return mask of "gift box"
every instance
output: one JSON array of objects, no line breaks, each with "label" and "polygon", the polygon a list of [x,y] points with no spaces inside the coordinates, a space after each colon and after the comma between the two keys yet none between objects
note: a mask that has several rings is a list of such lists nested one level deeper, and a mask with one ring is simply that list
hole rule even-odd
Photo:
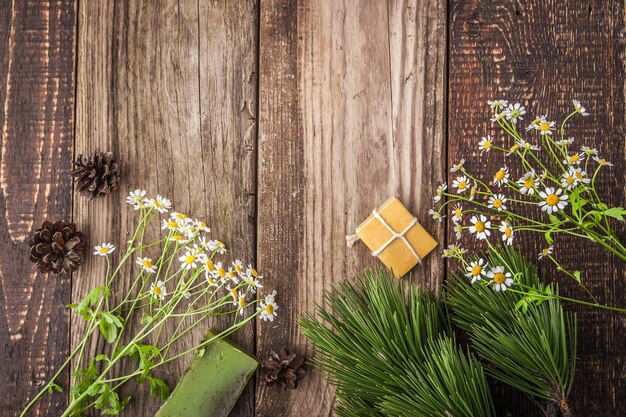
[{"label": "gift box", "polygon": [[[373,210],[372,214],[356,228],[356,236],[365,243],[372,252],[372,255],[378,257],[393,273],[398,278],[404,276],[409,271],[437,246],[437,242],[418,222],[398,198],[393,197],[389,199],[377,209]],[[354,238],[348,237],[349,246]]]}]

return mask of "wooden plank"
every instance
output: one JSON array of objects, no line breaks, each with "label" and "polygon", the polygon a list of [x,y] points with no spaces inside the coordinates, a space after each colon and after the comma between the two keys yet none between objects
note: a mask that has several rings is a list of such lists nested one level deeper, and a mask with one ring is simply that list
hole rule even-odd
[{"label": "wooden plank", "polygon": [[[70,180],[66,173],[71,161],[73,115],[75,13],[73,0],[31,3],[16,1],[3,1],[0,10],[0,121],[2,140],[0,159],[0,249],[3,254],[0,263],[0,341],[0,403],[3,409],[18,413],[38,391],[42,382],[47,381],[64,360],[68,350],[68,315],[64,306],[69,302],[70,282],[66,274],[58,277],[37,273],[28,260],[28,237],[45,219],[70,221],[71,215],[71,195]],[[64,394],[56,394],[42,399],[29,415],[59,415],[65,401]],[[59,382],[67,381],[67,375],[63,375]]]},{"label": "wooden plank", "polygon": [[[577,139],[578,146],[583,144],[596,146],[602,155],[615,164],[610,173],[601,175],[600,192],[610,205],[624,205],[624,199],[624,11],[623,2],[609,0],[594,2],[531,1],[521,2],[474,1],[451,1],[449,93],[449,165],[463,157],[468,159],[468,168],[483,175],[492,175],[502,161],[492,154],[488,164],[478,156],[477,143],[481,136],[490,134],[500,140],[504,136],[489,123],[488,99],[500,98],[524,102],[529,110],[525,122],[538,114],[547,113],[550,117],[560,119],[572,109],[571,99],[579,99],[592,114],[585,119],[577,118],[571,123],[569,134]],[[571,399],[574,415],[621,415],[625,398],[623,367],[626,323],[621,315],[568,305],[568,309],[577,311],[579,320],[579,369]],[[557,242],[556,251],[566,267],[582,270],[588,286],[601,302],[625,307],[624,298],[626,287],[623,264],[595,246],[573,239],[564,239]],[[540,415],[535,406],[512,390],[499,384],[493,388],[500,415],[523,416]],[[527,254],[534,257],[545,244],[539,237],[519,234],[517,240]],[[562,289],[566,294],[585,298],[584,293],[564,277],[542,263],[544,271],[562,284]],[[618,233],[624,239],[624,232],[622,228]]]},{"label": "wooden plank", "polygon": [[[213,230],[212,234],[228,244],[234,256],[253,261],[255,234],[256,83],[256,3],[243,1],[201,2],[186,0],[162,4],[146,1],[80,3],[79,24],[77,107],[77,152],[89,152],[97,147],[113,150],[122,162],[121,190],[109,198],[90,202],[77,198],[75,205],[77,222],[90,231],[93,245],[105,240],[122,244],[133,226],[132,214],[124,200],[129,190],[144,188],[151,194],[159,193],[172,199],[177,210],[206,219]],[[130,383],[126,392],[135,397],[126,413],[134,415],[152,415],[161,401],[150,398],[145,387]],[[89,288],[98,285],[103,269],[102,263],[92,259],[75,280],[73,299],[81,298]],[[158,373],[173,386],[187,366],[187,360],[166,365]],[[249,390],[233,415],[253,415],[253,390]],[[236,340],[252,351],[254,328],[253,324],[236,335]],[[184,343],[187,348],[198,343],[205,329],[198,328]],[[101,341],[91,346],[92,353],[101,349]],[[72,342],[78,343],[76,331]]]},{"label": "wooden plank", "polygon": [[[321,302],[322,292],[340,279],[357,273],[365,266],[379,265],[362,244],[350,250],[345,245],[345,237],[378,205],[395,193],[441,241],[444,233],[427,218],[432,196],[431,181],[441,180],[444,174],[445,26],[446,9],[440,2],[359,2],[261,1],[260,38],[258,254],[259,266],[279,291],[279,319],[273,323],[257,323],[258,351],[261,358],[282,345],[294,347],[302,353],[307,345],[297,326],[296,319]],[[311,373],[297,391],[283,393],[261,384],[257,391],[257,416],[327,416],[333,401],[333,390],[317,373]],[[414,272],[413,280],[432,286],[441,282],[442,265],[439,256],[433,255]]]}]

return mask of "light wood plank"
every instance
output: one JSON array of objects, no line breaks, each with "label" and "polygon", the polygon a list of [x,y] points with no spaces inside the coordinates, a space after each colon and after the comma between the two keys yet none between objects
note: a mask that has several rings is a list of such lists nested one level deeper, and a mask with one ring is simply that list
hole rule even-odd
[{"label": "light wood plank", "polygon": [[[296,319],[322,301],[322,292],[340,279],[357,273],[365,266],[378,265],[361,243],[351,250],[345,246],[345,238],[373,209],[391,195],[398,195],[441,242],[444,234],[426,215],[432,196],[432,181],[443,179],[443,159],[445,80],[445,8],[436,2],[325,2],[303,1],[280,2],[261,0],[260,57],[259,187],[258,255],[259,265],[279,290],[280,318],[273,323],[258,323],[259,356],[264,357],[271,350],[287,344],[303,352],[308,344],[297,328]],[[281,394],[261,384],[257,397],[257,416],[328,416],[334,393],[323,378],[311,372],[299,390]],[[433,286],[441,281],[442,264],[438,255],[432,255],[414,273],[413,280]],[[423,58],[431,59],[426,66]]]},{"label": "light wood plank", "polygon": [[[235,256],[250,260],[254,254],[254,198],[256,139],[254,116],[256,105],[256,15],[254,2],[200,2],[188,0],[158,4],[147,1],[81,3],[79,14],[79,64],[77,106],[77,152],[88,152],[97,147],[114,150],[122,165],[122,189],[110,198],[88,202],[78,198],[75,203],[76,222],[89,230],[93,245],[105,240],[123,245],[133,227],[133,213],[123,201],[129,190],[144,188],[151,194],[159,193],[173,199],[176,210],[206,219],[213,229],[212,234],[227,243]],[[134,415],[152,415],[161,402],[150,397],[146,387],[131,383],[124,392],[135,397],[126,413]],[[99,284],[103,271],[103,263],[92,259],[75,279],[73,299],[81,298],[88,289]],[[156,373],[174,386],[189,361],[182,360],[165,366]],[[250,349],[254,348],[254,325],[237,335],[237,340]],[[251,393],[244,397],[235,415],[252,415],[253,398]],[[180,344],[188,348],[199,342],[205,329],[199,328]],[[102,340],[90,348],[92,353],[102,349]],[[75,329],[72,342],[77,343],[78,333]],[[121,287],[128,287],[128,278],[123,280]]]}]

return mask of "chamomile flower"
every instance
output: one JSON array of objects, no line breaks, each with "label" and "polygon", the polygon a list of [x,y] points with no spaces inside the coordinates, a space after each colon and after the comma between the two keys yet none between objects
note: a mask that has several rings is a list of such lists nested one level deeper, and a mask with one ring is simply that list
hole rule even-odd
[{"label": "chamomile flower", "polygon": [[482,258],[475,261],[471,261],[469,266],[466,267],[466,272],[465,277],[470,278],[473,285],[477,281],[481,280],[483,276],[486,276],[486,269],[488,265]]},{"label": "chamomile flower", "polygon": [[147,272],[148,273],[156,273],[156,267],[153,263],[151,258],[143,257],[139,257],[135,260],[137,264],[142,267],[143,271]]},{"label": "chamomile flower", "polygon": [[520,187],[519,191],[523,194],[533,195],[535,192],[536,181],[535,176],[535,171],[530,171],[523,175],[517,182],[518,186]]},{"label": "chamomile flower", "polygon": [[232,265],[235,271],[238,275],[245,275],[245,272],[243,264],[241,260],[237,259],[232,262]]},{"label": "chamomile flower", "polygon": [[243,316],[246,305],[245,293],[241,292],[238,292],[238,297],[236,303],[240,315]]},{"label": "chamomile flower", "polygon": [[500,108],[502,108],[507,106],[508,105],[508,101],[506,100],[490,100],[487,102],[491,109]]},{"label": "chamomile flower", "polygon": [[440,214],[439,212],[432,209],[429,209],[428,214],[431,215],[434,220],[438,220],[441,223],[443,219],[445,216]]},{"label": "chamomile flower", "polygon": [[498,113],[494,113],[494,116],[490,118],[490,121],[493,123],[497,122],[502,119],[503,119],[505,115],[503,114],[505,113],[502,112]]},{"label": "chamomile flower", "polygon": [[178,222],[184,223],[188,221],[189,219],[187,215],[183,213],[176,212],[172,212],[170,215],[170,218],[175,221]]},{"label": "chamomile flower", "polygon": [[498,170],[494,176],[493,180],[496,185],[501,186],[509,182],[509,170],[507,166],[503,166]]},{"label": "chamomile flower", "polygon": [[227,250],[224,243],[218,240],[210,240],[207,245],[209,250],[217,253],[221,255],[226,254]]},{"label": "chamomile flower", "polygon": [[548,247],[543,249],[538,255],[538,259],[542,259],[552,254],[553,252],[554,247],[555,246],[551,245]]},{"label": "chamomile flower", "polygon": [[608,162],[604,159],[597,156],[594,156],[593,159],[595,161],[601,166],[614,166],[612,163]]},{"label": "chamomile flower", "polygon": [[474,234],[478,240],[485,240],[491,234],[490,230],[491,224],[489,220],[483,215],[481,214],[477,216],[473,216],[469,221],[473,224],[469,228],[470,233]]},{"label": "chamomile flower", "polygon": [[516,143],[507,151],[506,156],[509,156],[516,152],[519,148],[520,150],[520,144],[518,143]]},{"label": "chamomile flower", "polygon": [[466,250],[461,248],[460,246],[454,244],[450,244],[449,246],[442,251],[442,256],[446,258],[450,258],[453,257],[461,259],[462,257],[466,252]]},{"label": "chamomile flower", "polygon": [[553,134],[553,130],[555,130],[555,122],[553,121],[549,121],[545,120],[543,121],[537,125],[536,129],[540,132],[541,135],[551,135]]},{"label": "chamomile flower", "polygon": [[278,310],[278,306],[275,301],[276,291],[273,291],[271,294],[265,297],[265,300],[260,302],[260,307],[257,308],[257,311],[260,311],[260,318],[264,321],[270,320],[268,321],[272,322],[277,315],[276,310]]},{"label": "chamomile flower", "polygon": [[532,145],[532,144],[528,142],[523,139],[520,139],[515,142],[523,149],[524,149],[532,151],[539,151],[540,149],[540,147],[536,145]]},{"label": "chamomile flower", "polygon": [[489,197],[488,202],[488,207],[494,209],[498,211],[506,210],[507,208],[505,205],[506,201],[507,203],[507,198],[502,194],[496,194],[494,195]]},{"label": "chamomile flower", "polygon": [[551,187],[547,187],[544,191],[539,192],[539,196],[544,200],[539,202],[541,209],[549,214],[553,214],[559,211],[564,209],[568,204],[568,195],[562,195],[562,189],[556,189]]},{"label": "chamomile flower", "polygon": [[563,163],[573,165],[577,165],[581,163],[585,158],[585,154],[581,152],[582,153],[575,153],[571,155],[569,155],[564,161],[563,159]]},{"label": "chamomile flower", "polygon": [[463,214],[463,209],[461,205],[462,204],[457,203],[453,208],[452,213],[453,214],[452,219],[455,222],[460,222],[462,218]]},{"label": "chamomile flower", "polygon": [[232,297],[234,302],[236,303],[238,300],[238,293],[236,288],[235,287],[231,288],[230,285],[226,285],[226,289]]},{"label": "chamomile flower", "polygon": [[563,174],[560,182],[562,187],[568,190],[571,190],[578,185],[579,181],[577,177],[576,172],[573,168],[574,167],[570,167],[570,169]]},{"label": "chamomile flower", "polygon": [[519,103],[509,104],[507,108],[503,112],[507,120],[508,120],[515,124],[518,120],[522,120],[524,115],[526,114],[526,108]]},{"label": "chamomile flower", "polygon": [[[218,277],[216,265],[213,262],[208,256],[203,262],[205,273],[205,278],[209,284],[213,286],[217,286],[217,281]],[[219,267],[221,267],[221,263],[219,263]]]},{"label": "chamomile flower", "polygon": [[588,156],[598,155],[598,152],[596,148],[590,148],[586,146],[582,146],[580,150]]},{"label": "chamomile flower", "polygon": [[107,256],[113,252],[114,252],[115,248],[115,246],[110,243],[103,243],[100,245],[95,246],[93,255],[103,256]]},{"label": "chamomile flower", "polygon": [[236,271],[233,267],[229,267],[227,273],[226,271],[226,276],[228,279],[238,285],[239,281],[238,275]]},{"label": "chamomile flower", "polygon": [[530,123],[526,128],[527,132],[534,129],[538,130],[538,126],[542,123],[546,122],[547,120],[547,116],[545,115],[540,115],[542,116],[538,116],[530,122]]},{"label": "chamomile flower", "polygon": [[150,293],[154,299],[161,301],[164,300],[168,293],[166,288],[164,282],[160,280],[159,279],[156,283],[152,283],[150,289]]},{"label": "chamomile flower", "polygon": [[453,223],[454,230],[455,232],[455,236],[456,240],[460,240],[462,237],[463,226],[459,223]]},{"label": "chamomile flower", "polygon": [[196,218],[193,222],[193,224],[196,229],[197,230],[201,232],[210,233],[211,230],[204,221],[197,219]]},{"label": "chamomile flower", "polygon": [[171,219],[163,219],[161,225],[161,229],[164,230],[166,229],[171,230],[178,230],[179,228],[179,224],[174,220],[170,218]]},{"label": "chamomile flower", "polygon": [[451,169],[450,168],[450,172],[456,172],[462,170],[465,162],[465,159],[461,159],[458,164],[453,165]]},{"label": "chamomile flower", "polygon": [[447,189],[447,184],[445,183],[443,183],[436,187],[436,194],[433,199],[434,202],[439,202],[441,199],[444,193]]},{"label": "chamomile flower", "polygon": [[476,183],[472,186],[471,186],[468,200],[471,201],[473,201],[475,198],[478,188]]},{"label": "chamomile flower", "polygon": [[493,141],[490,135],[486,135],[488,136],[482,138],[480,142],[478,143],[479,149],[483,152],[487,152],[492,148],[493,142]]},{"label": "chamomile flower", "polygon": [[469,188],[470,184],[470,182],[466,176],[462,175],[453,180],[452,187],[457,189],[457,193],[460,194],[464,192]]},{"label": "chamomile flower", "polygon": [[585,107],[582,106],[579,100],[574,99],[572,101],[576,112],[581,114],[583,116],[587,116],[590,114],[586,111]]},{"label": "chamomile flower", "polygon": [[499,230],[502,234],[502,240],[505,244],[510,245],[512,245],[513,240],[514,236],[514,231],[511,225],[505,221],[502,221]]},{"label": "chamomile flower", "polygon": [[172,234],[168,239],[168,240],[176,243],[177,244],[183,244],[187,243],[188,239],[184,236],[180,234]]},{"label": "chamomile flower", "polygon": [[189,250],[187,250],[185,254],[179,257],[179,261],[181,262],[181,269],[185,270],[189,270],[197,268],[198,256]]},{"label": "chamomile flower", "polygon": [[126,203],[127,203],[134,206],[134,210],[139,210],[139,209],[144,207],[144,198],[146,194],[145,190],[136,189],[136,190],[130,192],[126,199]]},{"label": "chamomile flower", "polygon": [[510,272],[505,272],[504,266],[496,266],[491,268],[487,275],[490,281],[493,285],[493,289],[498,292],[502,291],[502,292],[506,291],[508,287],[512,286],[513,282],[512,276]]},{"label": "chamomile flower", "polygon": [[555,141],[556,144],[563,147],[571,145],[575,141],[574,138],[569,138],[565,139],[562,139]]},{"label": "chamomile flower", "polygon": [[570,171],[573,173],[576,178],[578,182],[583,182],[581,183],[587,184],[591,183],[591,180],[587,175],[586,171],[583,171],[582,168],[578,168],[570,167]]},{"label": "chamomile flower", "polygon": [[172,206],[172,204],[170,200],[158,194],[156,199],[144,199],[144,203],[149,207],[155,209],[161,213],[167,212]]}]

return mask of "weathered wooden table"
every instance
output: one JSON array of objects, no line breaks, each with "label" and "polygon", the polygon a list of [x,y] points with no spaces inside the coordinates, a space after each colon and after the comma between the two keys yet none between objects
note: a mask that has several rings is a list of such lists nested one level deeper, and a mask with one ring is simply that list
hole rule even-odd
[{"label": "weathered wooden table", "polygon": [[[102,265],[90,260],[72,277],[38,275],[28,262],[26,239],[44,219],[73,219],[96,242],[124,242],[132,222],[123,201],[128,190],[140,187],[172,197],[179,209],[202,216],[240,257],[255,260],[272,285],[280,290],[281,318],[273,324],[257,323],[239,334],[236,340],[261,357],[282,344],[307,348],[295,319],[311,308],[330,284],[375,262],[363,246],[347,250],[343,239],[371,209],[392,194],[399,196],[444,245],[453,233],[427,218],[435,183],[447,179],[450,165],[462,157],[477,157],[476,140],[488,133],[495,134],[485,102],[493,97],[521,100],[534,112],[560,116],[573,97],[581,100],[593,116],[574,122],[572,134],[593,142],[614,165],[613,175],[603,178],[602,190],[611,203],[624,205],[625,46],[624,2],[615,0],[561,1],[317,0],[40,1],[4,0],[0,9],[0,96],[2,136],[0,176],[0,415],[13,417],[62,360],[75,341],[73,329],[80,325],[64,307],[98,283]],[[626,415],[626,316],[579,308],[580,361],[572,402],[576,415],[607,416]],[[321,377],[312,373],[297,391],[281,393],[253,381],[237,407],[234,416],[327,416],[333,403],[332,390]],[[73,192],[67,172],[73,155],[98,148],[114,150],[123,164],[122,190],[109,198],[88,203]],[[578,263],[587,271],[589,285],[601,301],[626,307],[623,263],[592,247],[572,241],[560,252],[566,264]],[[534,405],[513,390],[495,384],[494,396],[502,416],[538,416]],[[413,280],[434,288],[445,278],[446,266],[439,256],[432,256],[414,274]],[[159,404],[138,386],[128,416],[151,416]],[[55,416],[64,407],[65,394],[54,394],[30,415]],[[172,383],[185,366],[182,362],[166,369]],[[526,239],[524,248],[536,254],[541,242]],[[565,291],[580,297],[579,289],[564,281]],[[474,160],[473,167],[489,173],[493,168]]]}]

